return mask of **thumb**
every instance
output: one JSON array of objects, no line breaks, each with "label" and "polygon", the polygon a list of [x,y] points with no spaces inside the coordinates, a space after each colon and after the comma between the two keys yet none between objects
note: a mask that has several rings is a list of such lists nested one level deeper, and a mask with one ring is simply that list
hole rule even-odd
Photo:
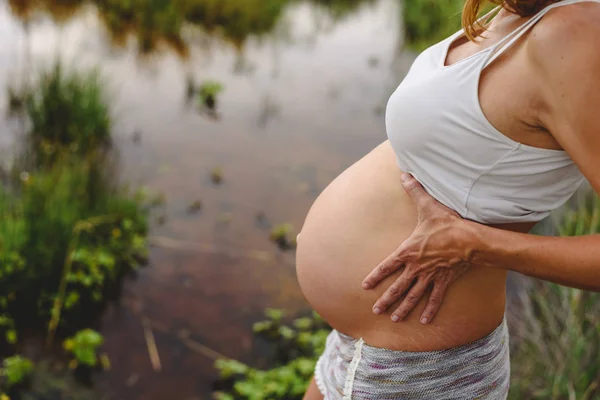
[{"label": "thumb", "polygon": [[426,201],[430,200],[431,197],[429,195],[424,189],[422,185],[409,173],[403,173],[401,177],[403,187],[415,203],[419,206],[424,206]]}]

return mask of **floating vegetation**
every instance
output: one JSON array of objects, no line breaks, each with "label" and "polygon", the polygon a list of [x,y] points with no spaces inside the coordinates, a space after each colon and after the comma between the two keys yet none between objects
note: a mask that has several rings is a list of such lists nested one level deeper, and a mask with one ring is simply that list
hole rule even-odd
[{"label": "floating vegetation", "polygon": [[218,215],[217,220],[218,222],[223,224],[227,224],[231,222],[233,218],[233,214],[230,212],[223,212]]},{"label": "floating vegetation", "polygon": [[24,105],[24,100],[21,93],[13,87],[9,87],[7,90],[8,104],[8,108],[9,114],[14,114],[22,112]]},{"label": "floating vegetation", "polygon": [[293,236],[293,228],[292,224],[287,223],[283,223],[276,226],[271,230],[270,236],[270,240],[277,244],[281,250],[288,250],[296,247],[296,240]]},{"label": "floating vegetation", "polygon": [[217,96],[224,90],[224,86],[220,83],[215,81],[205,81],[200,87],[198,91],[198,97],[199,103],[202,107],[206,107],[210,110],[215,110],[217,103]]},{"label": "floating vegetation", "polygon": [[104,354],[99,354],[99,349],[104,340],[101,334],[94,330],[90,329],[86,329],[78,332],[72,337],[65,339],[63,343],[64,349],[73,356],[68,366],[73,370],[79,366],[84,366],[94,368],[100,365],[107,369],[109,368],[108,357]]},{"label": "floating vegetation", "polygon": [[271,225],[267,216],[265,212],[261,211],[259,211],[255,216],[255,220],[259,228],[267,229],[271,228]]},{"label": "floating vegetation", "polygon": [[258,370],[234,360],[224,359],[217,360],[215,365],[227,390],[216,393],[215,398],[222,400],[241,400],[245,399],[260,400],[275,400],[280,399],[291,400],[302,399],[314,371],[317,358],[324,350],[326,339],[330,329],[324,321],[316,314],[295,320],[291,327],[284,324],[284,314],[281,310],[269,309],[265,311],[268,320],[255,323],[253,329],[258,336],[264,338],[273,346],[276,355],[273,361],[275,367],[267,371]]},{"label": "floating vegetation", "polygon": [[155,207],[159,206],[163,206],[165,205],[167,201],[166,196],[164,193],[156,193],[149,201],[150,205]]},{"label": "floating vegetation", "polygon": [[201,210],[203,206],[203,202],[200,200],[194,200],[188,207],[188,208],[187,212],[190,214],[196,213],[200,211]]},{"label": "floating vegetation", "polygon": [[210,177],[211,181],[215,184],[221,184],[223,181],[223,171],[221,167],[216,167],[211,170]]},{"label": "floating vegetation", "polygon": [[160,226],[164,225],[167,221],[168,219],[166,215],[164,214],[162,214],[157,217],[156,218],[156,224]]}]

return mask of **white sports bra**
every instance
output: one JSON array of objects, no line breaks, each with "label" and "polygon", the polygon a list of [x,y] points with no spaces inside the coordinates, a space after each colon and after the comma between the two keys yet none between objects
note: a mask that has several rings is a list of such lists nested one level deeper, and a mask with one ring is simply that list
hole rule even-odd
[{"label": "white sports bra", "polygon": [[539,221],[567,201],[584,180],[582,174],[566,152],[528,146],[512,140],[494,128],[484,115],[479,102],[478,88],[481,71],[514,43],[551,9],[569,4],[595,0],[564,0],[547,7],[496,44],[448,66],[445,62],[449,47],[463,32],[462,30],[424,51],[417,57],[403,81],[389,99],[386,112],[386,125],[388,138],[396,154],[398,166],[415,177],[433,197],[466,218],[488,224]]}]

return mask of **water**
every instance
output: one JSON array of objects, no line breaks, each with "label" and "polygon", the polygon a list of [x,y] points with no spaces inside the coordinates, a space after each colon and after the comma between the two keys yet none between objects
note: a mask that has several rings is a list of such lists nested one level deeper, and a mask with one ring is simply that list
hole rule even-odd
[{"label": "water", "polygon": [[[121,303],[109,309],[103,321],[107,352],[112,360],[112,370],[99,378],[99,389],[116,399],[208,399],[215,375],[212,358],[218,353],[260,367],[267,367],[263,348],[250,329],[266,307],[285,307],[293,317],[310,311],[296,283],[293,252],[281,252],[269,240],[269,226],[289,221],[298,231],[309,208],[320,191],[344,169],[385,139],[383,112],[388,97],[401,80],[414,56],[402,50],[402,29],[397,0],[364,1],[341,19],[333,19],[326,7],[300,1],[286,7],[270,33],[233,42],[188,24],[182,34],[184,46],[173,47],[161,42],[154,51],[144,55],[131,37],[117,47],[94,7],[82,6],[73,14],[72,10],[24,14],[27,18],[15,16],[15,6],[24,2],[0,3],[0,88],[54,60],[57,54],[74,67],[99,66],[106,79],[116,123],[115,133],[124,180],[164,193],[168,202],[155,217],[150,265],[126,285]],[[198,82],[208,79],[224,83],[225,90],[218,100],[219,119],[210,118],[185,100],[188,77]],[[160,358],[160,372],[151,365],[144,333],[144,320],[153,333]],[[210,181],[210,171],[217,166],[223,169],[224,182],[217,186]],[[2,144],[10,143],[13,137],[6,122],[0,122]],[[188,213],[189,204],[201,199],[203,208],[196,214]],[[7,105],[3,90],[0,104]]]}]

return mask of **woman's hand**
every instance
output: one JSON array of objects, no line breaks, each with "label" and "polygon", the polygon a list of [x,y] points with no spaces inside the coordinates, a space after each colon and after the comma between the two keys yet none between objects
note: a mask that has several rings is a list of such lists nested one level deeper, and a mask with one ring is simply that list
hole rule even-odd
[{"label": "woman's hand", "polygon": [[418,212],[418,223],[412,235],[400,245],[396,251],[388,257],[369,274],[363,282],[363,289],[371,289],[378,285],[382,280],[403,266],[403,273],[378,300],[372,309],[375,314],[380,314],[387,310],[392,304],[403,296],[405,297],[391,316],[392,321],[397,322],[402,320],[415,308],[431,285],[434,285],[420,321],[424,324],[429,323],[438,311],[448,287],[469,268],[473,252],[469,243],[476,239],[469,227],[468,222],[464,220],[455,212],[438,202],[425,191],[418,181],[406,172],[402,177],[404,188],[416,204]]}]

